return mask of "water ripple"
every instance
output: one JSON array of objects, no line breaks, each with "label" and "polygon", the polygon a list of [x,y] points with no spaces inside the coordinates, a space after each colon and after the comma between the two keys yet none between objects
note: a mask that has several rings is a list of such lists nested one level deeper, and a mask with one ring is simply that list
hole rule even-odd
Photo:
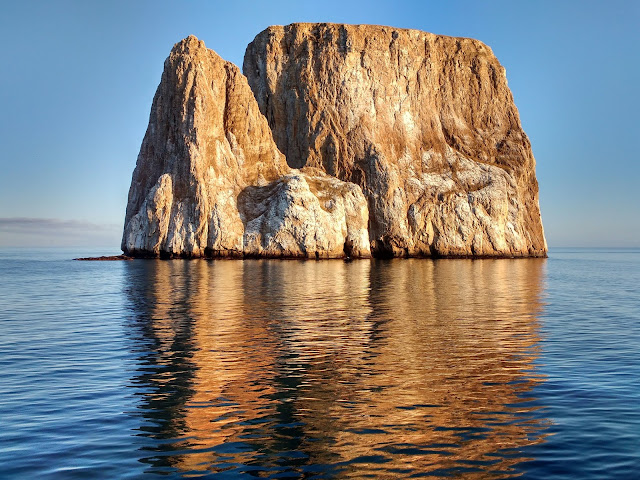
[{"label": "water ripple", "polygon": [[140,261],[116,263],[79,263],[56,257],[40,262],[18,255],[0,254],[1,319],[4,335],[0,337],[1,399],[0,460],[7,478],[138,478],[149,475],[176,478],[411,478],[415,477],[500,478],[630,478],[640,467],[640,293],[629,285],[640,285],[640,253],[632,251],[623,255],[583,251],[562,253],[547,260],[342,261]]}]

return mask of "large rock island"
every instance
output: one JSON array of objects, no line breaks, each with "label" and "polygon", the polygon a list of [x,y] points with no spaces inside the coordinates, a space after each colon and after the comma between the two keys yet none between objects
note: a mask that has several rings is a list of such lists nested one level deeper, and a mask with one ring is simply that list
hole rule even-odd
[{"label": "large rock island", "polygon": [[297,24],[267,28],[246,48],[244,74],[192,36],[176,44],[168,59],[153,103],[150,120],[134,172],[128,202],[122,248],[127,255],[173,257],[293,257],[320,258],[384,256],[545,256],[547,250],[539,211],[535,161],[507,84],[504,70],[488,47],[478,41],[386,27],[324,24]]}]

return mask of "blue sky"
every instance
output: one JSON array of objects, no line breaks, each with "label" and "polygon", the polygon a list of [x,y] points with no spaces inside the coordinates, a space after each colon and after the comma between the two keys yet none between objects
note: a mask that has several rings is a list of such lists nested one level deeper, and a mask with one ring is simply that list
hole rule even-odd
[{"label": "blue sky", "polygon": [[550,246],[640,246],[640,165],[635,141],[640,133],[640,94],[640,2],[632,1],[492,1],[474,2],[452,1],[339,1],[204,2],[200,1],[151,1],[119,2],[54,1],[2,2],[0,13],[3,64],[0,91],[0,245],[97,245],[118,250],[129,184],[164,61],[174,43],[193,33],[224,58],[241,66],[246,45],[266,26],[300,21],[383,24],[403,28],[415,28],[439,34],[477,38],[490,46],[507,71],[507,77],[536,158],[543,221]]}]

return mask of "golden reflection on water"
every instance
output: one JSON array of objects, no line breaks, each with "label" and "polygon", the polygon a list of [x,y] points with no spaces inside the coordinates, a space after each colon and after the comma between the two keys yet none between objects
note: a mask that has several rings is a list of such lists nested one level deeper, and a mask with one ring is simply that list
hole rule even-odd
[{"label": "golden reflection on water", "polygon": [[185,472],[226,470],[232,464],[254,465],[266,473],[297,470],[310,465],[340,466],[340,476],[391,478],[415,473],[456,474],[469,478],[505,477],[510,467],[526,460],[518,450],[542,440],[541,425],[526,400],[534,383],[544,380],[536,376],[532,364],[536,358],[545,260],[541,259],[480,260],[305,261],[133,261],[129,288],[140,332],[148,349],[144,357],[147,365],[133,382],[147,386],[145,416],[153,422],[147,433],[155,438],[172,440],[162,462]]}]

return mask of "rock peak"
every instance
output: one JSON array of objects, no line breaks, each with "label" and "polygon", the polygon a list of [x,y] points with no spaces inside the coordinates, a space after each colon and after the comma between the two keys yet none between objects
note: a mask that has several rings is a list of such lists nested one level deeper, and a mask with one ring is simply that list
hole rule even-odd
[{"label": "rock peak", "polygon": [[121,249],[132,256],[155,257],[239,257],[248,256],[322,258],[337,257],[366,257],[370,255],[367,204],[360,188],[318,172],[299,172],[291,170],[275,144],[266,119],[261,113],[247,80],[236,66],[223,60],[193,35],[175,45],[165,64],[164,72],[153,102],[149,124],[132,178]]},{"label": "rock peak", "polygon": [[263,35],[273,34],[276,32],[295,32],[299,35],[303,35],[323,31],[341,30],[347,33],[363,35],[390,34],[393,40],[397,39],[400,35],[406,35],[414,37],[429,38],[448,38],[456,41],[473,44],[482,49],[487,49],[491,51],[490,47],[481,41],[470,37],[455,37],[436,34],[416,29],[406,28],[400,28],[387,25],[367,24],[350,24],[326,22],[296,22],[285,25],[275,25],[267,27],[256,36],[256,39]]},{"label": "rock peak", "polygon": [[194,35],[190,35],[178,42],[174,45],[171,51],[173,53],[194,53],[199,50],[206,50],[206,47],[204,41],[200,40]]}]

